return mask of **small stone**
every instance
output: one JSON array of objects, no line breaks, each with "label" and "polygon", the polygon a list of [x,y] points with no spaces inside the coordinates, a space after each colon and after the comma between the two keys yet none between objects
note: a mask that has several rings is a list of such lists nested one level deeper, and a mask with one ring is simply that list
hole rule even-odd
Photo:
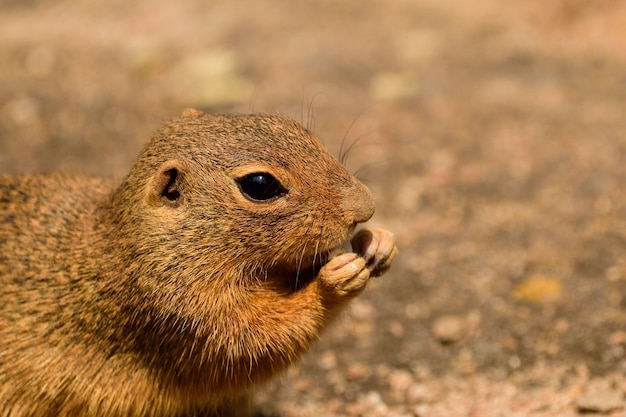
[{"label": "small stone", "polygon": [[417,383],[410,387],[407,393],[407,400],[409,404],[418,404],[431,402],[435,400],[436,395],[433,389],[429,385],[421,383]]},{"label": "small stone", "polygon": [[570,326],[568,320],[564,319],[559,319],[555,322],[554,329],[555,331],[560,334],[564,334],[569,330]]},{"label": "small stone", "polygon": [[352,304],[350,308],[350,313],[352,317],[359,321],[369,320],[373,317],[375,310],[373,306],[370,302],[364,300],[355,300]]},{"label": "small stone", "polygon": [[346,412],[350,415],[359,416],[366,415],[374,417],[385,416],[389,413],[389,408],[384,402],[379,392],[371,391],[364,394],[360,395],[356,402],[357,403],[349,404],[346,408]]},{"label": "small stone", "polygon": [[406,370],[401,369],[397,369],[392,371],[389,376],[389,384],[391,389],[395,391],[406,391],[412,386],[414,382],[414,378],[412,373]]},{"label": "small stone", "polygon": [[404,327],[401,322],[393,320],[389,322],[389,331],[391,335],[397,338],[401,338],[404,334]]},{"label": "small stone", "polygon": [[34,123],[39,116],[41,111],[39,102],[35,98],[28,96],[20,96],[5,104],[1,110],[4,114],[8,115],[9,120],[16,126],[26,126]]},{"label": "small stone", "polygon": [[613,266],[606,269],[605,274],[607,280],[611,282],[616,282],[622,280],[623,280],[626,275],[623,266],[619,265],[617,266]]},{"label": "small stone", "polygon": [[562,298],[563,290],[563,285],[561,279],[557,277],[540,275],[534,275],[526,279],[515,287],[513,294],[514,298],[521,301],[538,304],[549,303],[554,303]]},{"label": "small stone", "polygon": [[613,345],[617,345],[626,344],[626,331],[619,330],[612,333],[609,337],[609,344]]},{"label": "small stone", "polygon": [[371,370],[369,366],[361,363],[354,363],[347,367],[345,374],[346,378],[351,381],[355,381],[368,376],[371,374]]},{"label": "small stone", "polygon": [[521,365],[521,360],[518,355],[514,355],[510,357],[508,361],[509,367],[512,369],[518,369]]},{"label": "small stone", "polygon": [[370,92],[371,96],[379,100],[396,100],[414,96],[419,90],[420,85],[417,77],[411,72],[384,72],[375,75],[370,82]]},{"label": "small stone", "polygon": [[423,417],[429,415],[431,410],[430,409],[431,407],[425,404],[420,404],[413,407],[413,413],[415,417]]},{"label": "small stone", "polygon": [[586,388],[582,395],[580,396],[576,402],[577,409],[582,412],[609,413],[616,410],[622,409],[624,405],[624,394],[610,385],[607,380],[593,379]]},{"label": "small stone", "polygon": [[465,334],[465,325],[464,321],[461,317],[454,315],[445,315],[436,319],[431,326],[431,333],[435,339],[442,343],[453,343],[462,339]]},{"label": "small stone", "polygon": [[331,350],[326,350],[322,355],[319,361],[319,364],[322,369],[329,370],[337,367],[337,358],[335,352]]}]

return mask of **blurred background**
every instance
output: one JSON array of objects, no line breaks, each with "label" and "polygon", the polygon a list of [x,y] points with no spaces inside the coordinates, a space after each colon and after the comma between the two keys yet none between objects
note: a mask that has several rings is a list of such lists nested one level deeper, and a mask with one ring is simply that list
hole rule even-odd
[{"label": "blurred background", "polygon": [[373,284],[302,362],[284,377],[259,390],[258,401],[265,414],[285,416],[563,416],[590,413],[625,416],[626,379],[626,2],[619,0],[567,0],[508,2],[485,0],[200,1],[0,0],[0,173],[60,170],[123,177],[153,130],[188,106],[211,112],[280,112],[304,123],[337,155],[343,138],[353,146],[347,165],[352,172],[358,171],[377,197],[377,212],[372,223],[396,232],[402,253],[390,273]]}]

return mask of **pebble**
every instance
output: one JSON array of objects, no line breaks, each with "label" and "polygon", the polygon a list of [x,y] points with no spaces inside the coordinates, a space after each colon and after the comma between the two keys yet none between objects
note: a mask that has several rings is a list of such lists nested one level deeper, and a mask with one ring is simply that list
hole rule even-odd
[{"label": "pebble", "polygon": [[393,101],[414,96],[419,92],[420,86],[419,81],[415,74],[407,71],[408,72],[382,72],[374,76],[370,82],[370,95],[377,100]]},{"label": "pebble", "polygon": [[326,370],[330,370],[336,368],[338,363],[336,355],[333,350],[328,349],[324,351],[319,360],[318,363],[321,368]]},{"label": "pebble", "polygon": [[404,336],[405,332],[404,327],[401,322],[396,320],[393,320],[388,323],[389,332],[393,337],[400,338]]},{"label": "pebble", "polygon": [[380,417],[388,415],[389,409],[387,405],[384,402],[379,392],[371,391],[360,396],[356,402],[356,403],[348,405],[346,408],[347,414],[353,416],[360,416],[364,415]]},{"label": "pebble", "polygon": [[389,376],[389,382],[390,388],[394,391],[399,391],[403,392],[406,391],[415,383],[414,378],[412,373],[406,370],[401,369],[397,369],[392,371]]},{"label": "pebble", "polygon": [[453,343],[457,342],[463,338],[465,334],[465,321],[461,317],[454,315],[445,315],[438,318],[432,323],[431,332],[435,339],[442,343]]},{"label": "pebble", "polygon": [[608,413],[623,408],[625,400],[623,393],[610,385],[609,381],[598,379],[592,379],[581,396],[577,399],[576,403],[577,409],[581,412]]},{"label": "pebble", "polygon": [[431,385],[433,384],[416,383],[410,387],[407,393],[407,401],[411,404],[418,404],[431,402],[436,399],[436,394],[435,389]]},{"label": "pebble", "polygon": [[553,303],[560,300],[563,294],[563,285],[561,279],[558,277],[543,275],[534,275],[527,278],[515,287],[513,294],[514,298],[521,301],[538,304],[549,303]]},{"label": "pebble", "polygon": [[17,97],[10,101],[2,107],[2,113],[8,116],[8,118],[14,126],[25,126],[33,124],[40,115],[41,111],[39,102],[33,97],[23,95]]},{"label": "pebble", "polygon": [[608,340],[610,345],[617,345],[626,344],[626,331],[619,330],[610,334]]}]

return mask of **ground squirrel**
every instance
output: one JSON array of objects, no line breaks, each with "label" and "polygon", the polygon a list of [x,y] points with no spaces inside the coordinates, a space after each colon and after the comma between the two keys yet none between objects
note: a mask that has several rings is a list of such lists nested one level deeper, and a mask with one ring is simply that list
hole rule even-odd
[{"label": "ground squirrel", "polygon": [[[397,251],[392,233],[378,229],[362,230],[352,237],[356,224],[368,221],[375,209],[370,192],[330,155],[317,138],[293,120],[277,115],[210,115],[187,109],[181,117],[164,125],[145,147],[127,177],[121,182],[63,174],[0,176],[0,416],[149,416],[246,415],[245,394],[254,385],[282,371],[299,357],[345,303],[361,292],[370,277],[385,273]],[[330,253],[351,238],[352,250],[336,256]]]}]

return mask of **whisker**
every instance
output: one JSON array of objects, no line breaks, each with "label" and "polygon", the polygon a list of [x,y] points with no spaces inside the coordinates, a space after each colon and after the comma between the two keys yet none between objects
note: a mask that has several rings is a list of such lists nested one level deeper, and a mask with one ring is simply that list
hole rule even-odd
[{"label": "whisker", "polygon": [[372,130],[366,132],[361,135],[354,140],[348,147],[343,150],[344,154],[340,156],[340,162],[344,165],[347,163],[348,157],[351,152],[358,146],[367,146],[376,145],[376,142],[364,142],[363,140],[367,137],[371,135],[376,130],[372,129]]},{"label": "whisker", "polygon": [[312,263],[314,269],[315,267],[316,261],[317,259],[320,242],[320,240],[319,238],[316,242],[315,250],[314,253],[313,261]]},{"label": "whisker", "polygon": [[316,92],[309,101],[308,103],[307,116],[307,122],[306,129],[311,132],[314,131],[315,127],[314,106],[314,102],[317,97],[318,96],[323,94],[325,93],[320,92]]},{"label": "whisker", "polygon": [[310,98],[307,104],[307,111],[306,126],[306,130],[311,131],[312,131],[313,126],[312,125],[312,121],[314,124],[314,119],[312,106],[315,96],[315,95],[311,98]]},{"label": "whisker", "polygon": [[[316,249],[316,254],[315,254],[317,257],[319,245],[322,239],[324,231],[324,227],[322,224],[319,229],[320,229],[319,236],[317,240]],[[315,272],[317,272],[316,270]]]},{"label": "whisker", "polygon": [[302,93],[301,97],[300,122],[303,125],[305,125],[304,120],[304,106],[305,100],[304,91],[304,87]]},{"label": "whisker", "polygon": [[256,101],[258,97],[259,93],[260,88],[261,90],[261,85],[264,81],[263,77],[255,83],[253,90],[248,103],[249,112],[254,113],[254,110],[256,105]]},{"label": "whisker", "polygon": [[299,285],[299,278],[302,264],[306,249],[306,244],[303,248],[298,265],[296,273],[295,282],[295,286],[294,290],[297,290]]},{"label": "whisker", "polygon": [[370,169],[376,166],[381,166],[386,164],[385,162],[381,161],[375,161],[377,162],[373,162],[367,163],[363,165],[353,173],[353,176],[360,180],[362,180],[362,178],[360,178],[360,174],[361,175],[369,169]]},{"label": "whisker", "polygon": [[[306,252],[307,245],[305,244],[302,251],[298,265],[295,282],[295,289],[297,290],[299,282],[299,278],[301,269],[302,262]],[[314,223],[311,219],[311,221],[309,225],[309,227],[305,230],[304,237],[308,238],[304,240],[309,241],[308,236],[310,231],[314,225]],[[309,220],[313,211],[313,209],[306,214],[305,222]],[[316,252],[317,250],[317,245],[316,247]]]},{"label": "whisker", "polygon": [[[340,145],[339,154],[339,161],[344,166],[347,161],[347,159],[349,148],[346,150],[344,149],[347,139],[349,133],[356,123],[364,113],[364,109],[352,120],[344,134]],[[344,151],[345,150],[345,154]]]}]

